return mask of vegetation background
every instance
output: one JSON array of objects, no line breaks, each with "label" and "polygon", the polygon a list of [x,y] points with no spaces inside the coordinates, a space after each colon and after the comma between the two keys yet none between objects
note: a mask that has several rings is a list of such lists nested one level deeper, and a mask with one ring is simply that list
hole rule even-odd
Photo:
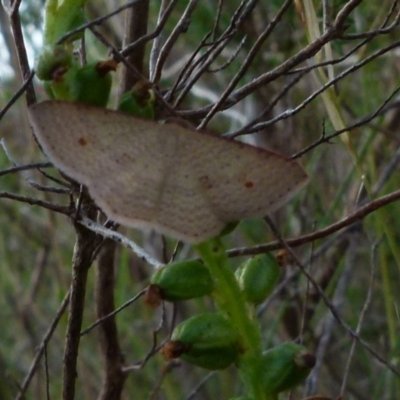
[{"label": "vegetation background", "polygon": [[[266,348],[288,340],[300,339],[317,356],[317,364],[304,386],[282,398],[301,399],[319,394],[318,399],[400,399],[399,360],[400,205],[399,152],[400,135],[399,80],[399,6],[397,1],[235,0],[142,1],[95,26],[97,37],[87,29],[86,44],[88,59],[104,58],[122,48],[121,55],[129,59],[138,72],[158,82],[159,91],[181,117],[196,125],[298,157],[310,176],[309,184],[286,206],[271,217],[297,258],[290,257],[276,292],[260,306],[258,313]],[[31,163],[45,161],[32,136],[26,114],[27,103],[33,102],[34,88],[25,84],[26,95],[17,96],[41,48],[43,1],[3,0],[0,9],[0,97],[2,150],[0,154],[0,322],[0,399],[61,399],[63,360],[66,340],[68,297],[72,273],[71,261],[76,235],[70,219],[38,204],[37,199],[52,203],[68,205],[69,196],[40,189],[56,185],[35,170]],[[148,308],[140,298],[117,315],[115,344],[122,351],[123,359],[105,354],[104,334],[98,326],[80,339],[75,399],[111,398],[103,394],[113,364],[124,368],[122,399],[230,399],[243,390],[234,367],[214,374],[178,361],[167,364],[158,352],[142,365],[153,344],[153,330],[160,324],[161,313]],[[119,245],[108,273],[115,278],[114,293],[103,292],[103,301],[120,306],[146,288],[153,269],[131,251]],[[282,247],[264,220],[244,221],[225,241],[234,268],[252,255]],[[119,229],[157,259],[168,262],[177,243],[153,233],[144,234],[135,230]],[[98,265],[89,269],[84,306],[83,329],[99,318],[96,309],[101,301],[95,296],[100,274]],[[213,308],[208,298],[176,305],[177,321]],[[106,15],[124,3],[117,1],[89,1],[86,7],[89,21]],[[121,67],[114,88],[114,99],[140,76]],[[158,336],[158,344],[169,335],[172,308],[166,307],[166,321]],[[179,247],[178,260],[196,256],[188,245]],[[139,39],[147,32],[149,36],[130,51],[125,44]],[[36,98],[39,102],[47,97],[35,79]],[[27,171],[9,171],[13,164],[28,165]],[[166,108],[158,101],[158,117],[166,116]],[[309,278],[302,273],[299,264],[308,272]],[[160,17],[166,9],[168,18]]]}]

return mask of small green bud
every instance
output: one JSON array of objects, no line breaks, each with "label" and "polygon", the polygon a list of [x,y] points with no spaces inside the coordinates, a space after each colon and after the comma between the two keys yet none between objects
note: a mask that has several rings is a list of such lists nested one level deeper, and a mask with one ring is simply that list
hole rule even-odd
[{"label": "small green bud", "polygon": [[[59,1],[47,1],[45,7],[43,40],[46,45],[53,45],[56,43],[65,35],[79,27],[85,23],[85,12],[83,7],[87,0],[61,0]],[[83,30],[82,32],[76,33],[64,41],[69,44],[83,37]]]},{"label": "small green bud", "polygon": [[246,301],[255,305],[260,303],[266,299],[270,295],[277,283],[281,272],[279,264],[273,255],[269,253],[265,253],[251,258],[239,267],[235,274],[241,289],[244,294]]},{"label": "small green bud", "polygon": [[55,99],[55,95],[53,91],[53,86],[51,81],[43,81],[43,86],[45,90],[45,91],[50,99],[54,100]]},{"label": "small green bud", "polygon": [[80,68],[78,64],[74,62],[68,69],[63,69],[61,68],[53,72],[53,78],[48,87],[46,91],[49,92],[51,91],[53,93],[54,99],[59,100],[69,101],[73,101],[73,98],[71,84],[75,78],[77,72]]},{"label": "small green bud", "polygon": [[275,394],[292,389],[297,386],[306,379],[315,364],[315,357],[302,346],[291,342],[286,342],[271,349],[264,353],[262,357],[262,363],[259,368],[260,378],[264,385],[266,394]]},{"label": "small green bud", "polygon": [[168,301],[175,301],[186,300],[210,294],[214,287],[212,278],[208,269],[199,261],[192,260],[190,261],[177,262],[165,266],[157,271],[151,278],[151,284],[148,291],[148,296],[154,293],[154,288],[151,289],[152,286],[158,286],[161,299]]},{"label": "small green bud", "polygon": [[56,45],[52,47],[45,47],[37,59],[35,68],[37,77],[41,80],[47,81],[51,81],[54,77],[54,73],[61,70],[66,72],[71,65],[73,60],[72,52],[73,51],[66,46],[62,45]]},{"label": "small green bud", "polygon": [[116,69],[116,65],[114,61],[103,61],[101,62],[91,63],[79,68],[75,75],[68,81],[71,88],[71,100],[101,107],[106,107],[111,89],[112,78],[109,72]]},{"label": "small green bud", "polygon": [[[72,18],[70,18],[69,25],[65,27],[65,32],[62,34],[66,34],[78,28],[86,23],[85,13],[83,8],[81,8],[72,14]],[[71,36],[67,39],[67,42],[71,42],[82,39],[84,36],[84,30],[83,30]]]},{"label": "small green bud", "polygon": [[192,364],[211,370],[224,369],[237,360],[239,354],[238,335],[236,330],[232,325],[229,319],[221,314],[213,313],[204,313],[191,318],[178,325],[174,330],[171,339],[166,345],[163,350],[164,355],[167,360],[179,357]]},{"label": "small green bud", "polygon": [[142,81],[139,81],[134,87],[131,91],[127,92],[122,96],[119,104],[117,108],[120,111],[134,115],[140,117],[148,119],[154,119],[154,113],[155,93],[151,88],[150,84]]}]

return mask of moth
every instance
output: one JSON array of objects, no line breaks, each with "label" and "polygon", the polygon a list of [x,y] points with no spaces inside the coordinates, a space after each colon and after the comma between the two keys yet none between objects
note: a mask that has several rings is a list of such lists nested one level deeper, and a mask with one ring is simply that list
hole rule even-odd
[{"label": "moth", "polygon": [[276,209],[291,198],[307,179],[305,171],[297,162],[274,152],[186,128],[174,123],[164,124],[112,110],[77,103],[57,101],[46,101],[29,107],[29,117],[35,135],[43,150],[55,167],[78,182],[86,186],[92,198],[110,219],[123,225],[145,229],[154,229],[169,236],[191,243],[197,243],[218,235],[228,223],[248,218],[260,217]]}]

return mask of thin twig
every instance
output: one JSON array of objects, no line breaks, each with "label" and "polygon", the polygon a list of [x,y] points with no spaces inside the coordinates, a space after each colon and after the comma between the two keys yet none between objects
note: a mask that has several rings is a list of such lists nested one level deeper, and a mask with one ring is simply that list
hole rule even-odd
[{"label": "thin twig", "polygon": [[32,169],[47,168],[53,167],[53,165],[49,162],[36,162],[38,163],[33,163],[24,165],[20,165],[8,168],[1,171],[0,172],[0,177],[9,174],[16,173],[18,172]]},{"label": "thin twig", "polygon": [[110,13],[95,19],[80,26],[70,31],[62,36],[61,37],[56,43],[57,44],[63,43],[64,41],[77,34],[89,28],[100,25],[106,20],[116,15],[126,9],[143,0],[133,0],[111,12]]},{"label": "thin twig", "polygon": [[84,226],[92,231],[105,237],[107,237],[115,241],[132,250],[140,259],[156,268],[159,268],[165,264],[155,259],[150,255],[142,248],[132,241],[127,238],[121,234],[112,230],[108,229],[97,223],[85,217],[78,221],[78,223]]},{"label": "thin twig", "polygon": [[115,254],[117,243],[109,239],[102,242],[102,247],[97,258],[95,288],[95,292],[96,314],[98,318],[109,317],[103,320],[99,328],[100,347],[105,362],[104,369],[104,376],[102,380],[100,392],[97,398],[99,400],[120,400],[127,374],[123,370],[125,363],[125,359],[120,344],[117,325],[114,317],[109,315],[115,308],[115,298],[114,294],[115,288]]},{"label": "thin twig", "polygon": [[[123,46],[131,43],[146,35],[149,16],[149,0],[142,0],[134,5],[126,11],[125,16],[123,42]],[[149,75],[144,70],[144,65],[146,42],[144,42],[136,46],[135,50],[126,55],[127,61],[136,69],[134,74],[131,69],[123,66],[120,75],[118,91],[118,98],[120,99],[127,91],[131,90],[138,81],[136,71],[145,76]]]},{"label": "thin twig", "polygon": [[162,349],[169,339],[169,337],[165,339],[161,344],[157,345],[157,336],[163,327],[165,323],[165,318],[166,314],[165,309],[165,302],[162,302],[162,314],[159,325],[152,331],[153,340],[151,348],[143,359],[139,361],[132,365],[123,368],[124,372],[129,372],[135,370],[143,369],[152,356]]},{"label": "thin twig", "polygon": [[[174,108],[178,107],[185,97],[190,91],[195,84],[204,74],[215,59],[222,51],[226,46],[232,36],[228,35],[225,35],[223,40],[219,41],[215,43],[206,51],[204,55],[200,57],[188,68],[186,72],[186,76],[182,79],[184,86],[181,91],[174,103]],[[197,66],[199,66],[196,71],[195,70]],[[182,83],[177,87],[182,86]],[[200,51],[200,46],[198,48]]]},{"label": "thin twig", "polygon": [[195,67],[196,62],[195,60],[200,58],[198,56],[200,52],[206,45],[206,43],[212,32],[207,32],[200,42],[197,47],[188,58],[185,64],[181,69],[172,87],[165,95],[166,101],[170,102],[174,97],[176,91],[180,89],[181,86],[183,86],[183,82],[189,77],[191,72]]},{"label": "thin twig", "polygon": [[215,42],[217,36],[217,32],[219,25],[221,21],[221,18],[223,6],[223,0],[218,0],[218,4],[216,16],[214,21],[214,25],[212,31],[212,38]]},{"label": "thin twig", "polygon": [[[206,72],[209,67],[226,47],[228,43],[233,37],[234,34],[239,31],[241,27],[250,15],[257,2],[253,0],[250,2],[243,0],[242,1],[233,14],[229,25],[221,35],[220,38],[212,43],[204,55],[198,58],[188,70],[185,79],[187,82],[179,96],[175,102],[173,107],[177,107],[195,84]],[[191,74],[199,64],[199,67],[189,80]]]},{"label": "thin twig", "polygon": [[382,189],[386,183],[392,175],[398,165],[400,161],[400,146],[396,151],[391,159],[385,166],[377,181],[376,182],[371,191],[372,196],[377,195]]},{"label": "thin twig", "polygon": [[45,374],[46,392],[46,399],[49,400],[50,400],[50,391],[49,372],[48,363],[47,350],[47,346],[45,346],[44,351],[44,356],[45,370]]},{"label": "thin twig", "polygon": [[282,247],[286,249],[291,255],[293,260],[312,285],[331,312],[334,318],[342,328],[346,331],[348,335],[359,343],[377,360],[398,376],[400,376],[400,371],[396,369],[396,367],[385,359],[366,342],[358,336],[358,334],[350,328],[346,322],[342,319],[338,313],[336,307],[332,303],[325,293],[319,286],[312,276],[307,271],[297,257],[286,240],[284,240],[271,218],[267,216],[265,219],[274,235],[277,237]]},{"label": "thin twig", "polygon": [[[316,359],[316,363],[306,382],[306,395],[312,395],[316,394],[318,380],[322,367],[323,367],[324,357],[329,347],[335,326],[336,318],[330,311],[322,321],[322,325],[321,332],[317,348],[315,353]],[[332,307],[334,307],[338,316],[345,297],[345,291],[348,285],[350,278],[350,273],[353,268],[356,255],[357,243],[359,240],[359,235],[355,236],[354,232],[350,240],[350,245],[347,251],[347,258],[343,269],[338,279],[332,301]],[[318,291],[320,294],[323,290],[318,284]],[[310,285],[311,281],[306,280]]]},{"label": "thin twig", "polygon": [[151,81],[158,82],[161,76],[163,66],[173,47],[176,42],[181,34],[187,31],[188,27],[190,23],[191,15],[195,8],[199,0],[190,0],[185,9],[180,19],[174,28],[171,34],[165,43],[161,50],[155,66],[154,74]]},{"label": "thin twig", "polygon": [[[301,315],[299,327],[299,336],[298,340],[300,344],[303,344],[304,337],[304,333],[306,324],[307,306],[308,308],[311,295],[310,297],[310,283],[307,279],[304,297],[304,298],[301,305]],[[312,273],[313,261],[314,246],[314,242],[312,242],[310,248],[310,253],[308,263],[308,271],[310,274]],[[313,225],[315,226],[315,221]]]},{"label": "thin twig", "polygon": [[[26,168],[23,168],[19,171],[22,171],[22,175],[26,182],[32,187],[41,191],[63,194],[69,193],[71,191],[68,189],[60,188],[56,188],[42,185],[37,183],[31,179],[28,175],[24,173],[25,169]],[[0,139],[0,145],[3,149],[6,154],[7,157],[12,164],[17,168],[18,166],[17,162],[15,161],[6,145],[5,141],[4,139]]]},{"label": "thin twig", "polygon": [[19,12],[19,7],[22,0],[15,0],[12,5],[11,9],[8,10],[9,14],[10,24],[13,35],[18,59],[21,72],[24,82],[29,80],[29,81],[25,89],[26,93],[26,97],[27,105],[30,106],[36,102],[36,96],[34,88],[32,83],[32,79],[28,80],[32,73],[30,68],[26,49],[22,30],[22,26],[20,17]]},{"label": "thin twig", "polygon": [[[377,243],[372,246],[371,265],[370,276],[367,294],[363,307],[360,314],[357,326],[355,331],[359,336],[361,329],[367,310],[368,310],[372,300],[372,295],[373,287],[375,279],[376,267],[376,252],[378,244]],[[353,340],[349,353],[349,355],[344,370],[342,383],[340,392],[340,396],[344,397],[345,388],[346,388],[347,379],[349,375],[351,362],[354,354],[357,342]]]},{"label": "thin twig", "polygon": [[394,12],[396,8],[398,1],[396,0],[392,4],[390,11],[387,14],[381,28],[375,29],[371,31],[365,32],[358,34],[345,34],[340,36],[340,39],[345,40],[352,40],[364,38],[373,38],[379,35],[383,35],[391,33],[393,29],[397,28],[399,24],[400,20],[400,12],[398,12],[393,22],[390,26],[386,27],[387,23]]},{"label": "thin twig", "polygon": [[398,85],[374,112],[361,119],[354,123],[334,132],[333,134],[327,135],[324,132],[319,139],[291,157],[291,158],[295,159],[300,157],[324,142],[328,142],[332,139],[344,133],[365,125],[374,119],[381,114],[382,110],[384,110],[392,98],[394,98],[400,91],[400,85]]},{"label": "thin twig", "polygon": [[88,333],[97,326],[109,318],[113,317],[119,313],[124,309],[133,303],[146,293],[147,288],[145,288],[135,296],[116,309],[110,313],[100,318],[88,327],[81,331],[80,335],[82,336]]},{"label": "thin twig", "polygon": [[[157,35],[154,39],[153,44],[151,48],[149,60],[149,73],[150,81],[154,82],[155,70],[157,62],[162,46],[162,39],[161,35]],[[160,26],[162,21],[166,14],[167,5],[168,1],[166,0],[162,0],[159,8],[158,13],[157,28]],[[169,6],[172,4],[170,2]]]},{"label": "thin twig", "polygon": [[[396,201],[400,200],[400,190],[398,190],[368,203],[346,217],[339,221],[334,223],[327,227],[312,233],[304,235],[298,238],[285,240],[288,246],[295,247],[309,243],[315,240],[324,238],[346,227],[347,227],[364,218],[371,213],[378,209]],[[267,244],[250,247],[240,248],[229,250],[227,253],[228,257],[236,257],[240,256],[261,254],[270,251],[277,250],[282,248],[282,243],[277,240]]]},{"label": "thin twig", "polygon": [[125,56],[129,54],[134,51],[136,47],[154,38],[159,36],[162,31],[172,12],[175,6],[179,0],[172,0],[169,4],[159,21],[154,31],[141,37],[134,42],[125,47],[120,53],[121,56]]},{"label": "thin twig", "polygon": [[207,72],[210,73],[215,73],[220,72],[229,67],[238,56],[240,52],[246,43],[247,39],[247,36],[244,36],[238,45],[226,62],[219,66],[212,68],[211,67],[207,68]]},{"label": "thin twig", "polygon": [[[354,72],[373,60],[394,48],[399,46],[400,40],[389,46],[376,52],[370,56],[350,67],[341,73],[335,76],[335,78],[330,80],[316,90],[302,102],[294,108],[285,111],[271,119],[254,125],[246,130],[246,134],[255,133],[277,123],[278,121],[285,120],[294,116],[304,109],[307,105],[317,98],[319,95],[330,87],[341,81],[344,77]],[[375,115],[375,112],[372,117],[367,117],[365,122],[364,120],[357,122],[356,127],[368,122],[381,112],[382,107],[381,105]],[[299,154],[301,155],[320,144],[320,139],[318,141],[309,146],[300,153]],[[350,129],[346,127],[338,131],[333,134],[336,136]],[[237,135],[236,132],[225,134],[226,137],[232,137]],[[297,71],[310,71],[309,67],[304,69],[300,69]],[[397,88],[394,94],[397,93]],[[393,97],[392,94],[389,99]],[[295,154],[297,158],[299,155]],[[387,101],[383,104],[385,105]]]},{"label": "thin twig", "polygon": [[35,74],[35,70],[32,70],[24,81],[24,82],[20,89],[17,90],[13,95],[6,105],[0,112],[0,121],[11,107],[22,95],[28,88],[32,81]]},{"label": "thin twig", "polygon": [[19,195],[2,191],[4,192],[0,192],[0,198],[11,199],[9,200],[14,200],[32,205],[39,206],[46,209],[65,215],[70,215],[71,211],[70,207],[59,205],[38,199],[33,198],[26,196]]},{"label": "thin twig", "polygon": [[[72,275],[70,303],[63,362],[63,373],[62,382],[63,386],[62,395],[63,400],[75,400],[75,383],[77,375],[77,361],[80,338],[80,333],[82,324],[85,301],[86,285],[88,272],[92,262],[92,254],[100,239],[96,234],[83,226],[78,224],[74,224],[76,233],[76,241],[72,264]],[[88,209],[89,213],[93,214],[94,210]]]},{"label": "thin twig", "polygon": [[34,375],[36,371],[45,349],[53,334],[61,318],[69,303],[70,290],[68,291],[61,304],[50,326],[42,340],[40,346],[38,347],[36,355],[30,367],[29,371],[24,380],[15,399],[16,400],[22,400],[25,398],[25,394]]},{"label": "thin twig", "polygon": [[[350,13],[363,0],[351,0],[346,4],[338,14],[332,27],[323,34],[319,38],[302,49],[296,54],[272,70],[261,75],[247,84],[233,92],[219,108],[219,111],[229,108],[243,99],[255,91],[258,87],[263,86],[272,81],[285,74],[301,63],[309,59],[317,53],[329,42],[336,38],[343,29],[347,17]],[[201,118],[206,116],[216,103],[194,110],[185,110],[178,113],[184,118]]]},{"label": "thin twig", "polygon": [[251,65],[255,58],[258,54],[261,47],[264,42],[269,36],[292,4],[293,0],[285,0],[278,13],[270,22],[258,37],[255,43],[250,50],[241,67],[227,86],[217,102],[213,106],[206,116],[202,121],[198,127],[198,129],[205,129],[206,125],[219,109],[237,85]]},{"label": "thin twig", "polygon": [[216,375],[216,371],[214,371],[209,373],[203,378],[201,380],[190,392],[185,399],[186,400],[191,400],[195,398],[199,391],[210,379]]},{"label": "thin twig", "polygon": [[309,71],[303,71],[296,76],[286,85],[282,89],[261,113],[255,118],[250,122],[237,130],[223,135],[225,137],[232,139],[244,134],[254,133],[254,131],[262,124],[258,125],[257,123],[262,121],[273,109],[278,103]]}]

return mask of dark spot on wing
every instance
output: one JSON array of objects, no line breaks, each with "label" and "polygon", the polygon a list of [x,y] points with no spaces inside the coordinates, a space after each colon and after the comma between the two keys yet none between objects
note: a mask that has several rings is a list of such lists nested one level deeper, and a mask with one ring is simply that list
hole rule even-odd
[{"label": "dark spot on wing", "polygon": [[206,175],[199,177],[199,180],[203,185],[205,189],[211,189],[213,186],[210,181],[209,177]]},{"label": "dark spot on wing", "polygon": [[245,182],[245,187],[249,189],[253,188],[254,187],[254,183],[250,181],[246,181],[248,182]]},{"label": "dark spot on wing", "polygon": [[78,141],[79,145],[83,146],[87,145],[87,142],[85,138],[81,137]]}]

